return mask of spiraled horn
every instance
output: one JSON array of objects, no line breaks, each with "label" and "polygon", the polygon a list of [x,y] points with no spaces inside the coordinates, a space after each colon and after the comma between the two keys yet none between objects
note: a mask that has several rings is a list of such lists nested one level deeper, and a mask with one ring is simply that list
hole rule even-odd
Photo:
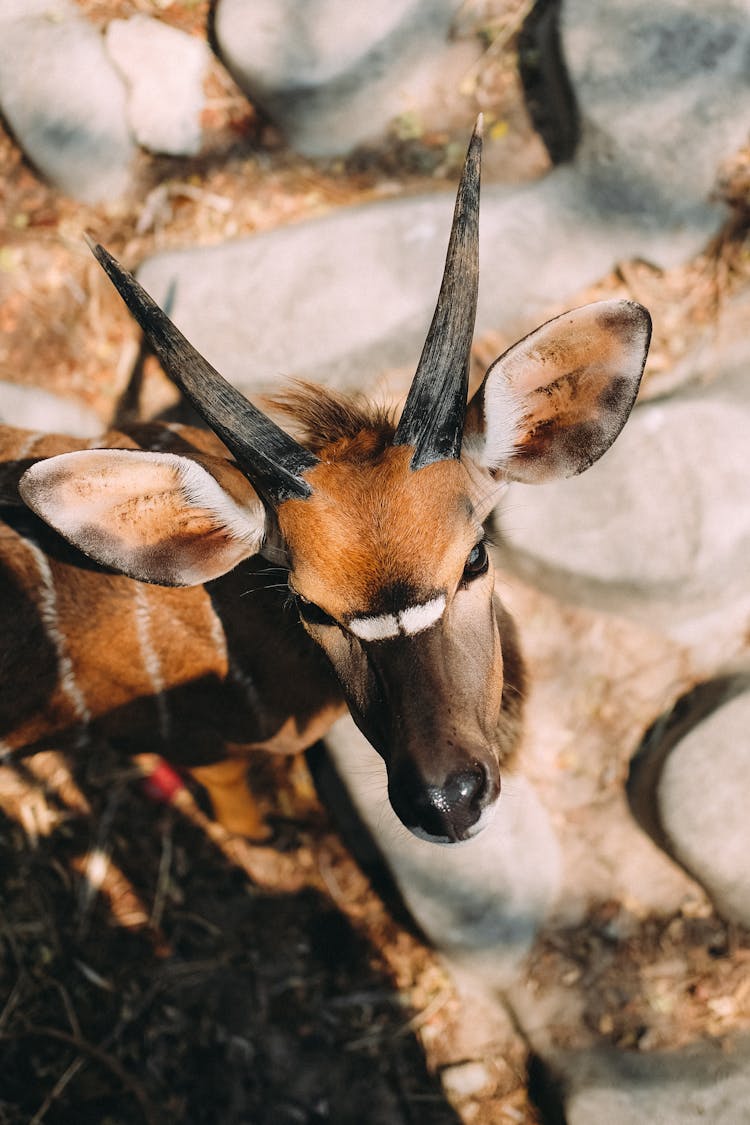
[{"label": "spiraled horn", "polygon": [[87,235],[86,239],[93,253],[117,289],[146,336],[169,376],[236,458],[239,466],[262,497],[273,506],[291,498],[306,499],[313,491],[301,474],[319,463],[317,457],[298,443],[252,404],[202,357],[131,274],[122,267],[114,257]]},{"label": "spiraled horn", "polygon": [[444,273],[436,307],[428,334],[394,439],[394,444],[413,445],[415,449],[410,468],[416,470],[436,461],[460,458],[467,396],[470,353],[473,336],[478,290],[478,235],[482,133],[482,118],[480,114],[470,142],[457,195]]}]

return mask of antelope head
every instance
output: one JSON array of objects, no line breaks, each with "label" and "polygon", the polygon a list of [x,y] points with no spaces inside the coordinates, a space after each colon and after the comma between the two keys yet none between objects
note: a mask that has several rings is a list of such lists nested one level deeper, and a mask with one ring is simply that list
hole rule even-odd
[{"label": "antelope head", "polygon": [[[604,453],[624,425],[635,399],[648,347],[651,323],[645,308],[627,301],[606,301],[574,310],[544,325],[496,360],[467,405],[468,373],[477,295],[479,187],[481,136],[477,128],[469,147],[456,202],[445,269],[434,318],[398,425],[383,419],[298,442],[232,388],[193,348],[133,278],[100,246],[91,247],[146,334],[168,373],[233,454],[232,464],[139,451],[103,450],[68,454],[41,462],[25,475],[21,490],[27,504],[92,558],[138,579],[167,584],[194,584],[214,579],[257,551],[282,552],[303,627],[326,654],[357,724],[386,762],[392,806],[403,823],[417,835],[445,843],[467,839],[483,828],[500,792],[500,769],[515,743],[521,676],[512,624],[493,591],[493,570],[482,527],[508,479],[533,482],[580,473]],[[346,414],[344,402],[322,390],[318,413],[329,432],[332,413]],[[308,398],[306,410],[313,430],[317,407]]]}]

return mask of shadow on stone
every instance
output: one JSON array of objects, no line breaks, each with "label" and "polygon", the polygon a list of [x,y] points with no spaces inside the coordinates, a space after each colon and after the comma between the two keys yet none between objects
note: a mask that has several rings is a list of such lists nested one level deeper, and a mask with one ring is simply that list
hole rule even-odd
[{"label": "shadow on stone", "polygon": [[376,839],[359,813],[324,744],[321,740],[305,752],[306,761],[314,782],[317,793],[332,819],[339,835],[358,865],[369,879],[375,891],[384,902],[390,914],[399,925],[409,930],[424,940],[424,935],[408,910]]},{"label": "shadow on stone", "polygon": [[580,136],[579,115],[574,91],[566,69],[561,46],[560,23],[561,0],[537,0],[524,22],[519,39],[519,70],[528,112],[554,163],[562,163],[573,158]]},{"label": "shadow on stone", "polygon": [[631,765],[626,792],[635,817],[657,844],[701,884],[723,917],[743,925],[750,924],[750,888],[746,861],[748,842],[746,795],[750,772],[748,768],[748,717],[750,713],[750,675],[742,674],[706,682],[679,700],[674,709],[651,727]]},{"label": "shadow on stone", "polygon": [[631,762],[626,788],[629,805],[636,820],[660,847],[668,849],[668,843],[661,821],[656,796],[660,776],[670,752],[690,731],[720,707],[750,687],[750,676],[730,676],[703,683],[681,697],[670,711],[659,717],[647,731]]},{"label": "shadow on stone", "polygon": [[529,1058],[528,1073],[528,1088],[530,1100],[537,1110],[543,1125],[566,1125],[561,1080],[546,1064],[540,1056],[534,1054]]}]

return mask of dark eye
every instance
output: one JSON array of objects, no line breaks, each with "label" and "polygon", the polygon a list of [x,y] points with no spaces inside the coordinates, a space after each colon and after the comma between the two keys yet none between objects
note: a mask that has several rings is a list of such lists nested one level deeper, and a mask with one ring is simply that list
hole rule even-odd
[{"label": "dark eye", "polygon": [[310,625],[335,625],[336,623],[334,618],[313,602],[309,601],[298,594],[296,600],[299,613],[301,618]]},{"label": "dark eye", "polygon": [[481,541],[474,546],[466,561],[463,574],[464,581],[467,582],[476,578],[483,574],[488,570],[489,560],[485,543]]}]

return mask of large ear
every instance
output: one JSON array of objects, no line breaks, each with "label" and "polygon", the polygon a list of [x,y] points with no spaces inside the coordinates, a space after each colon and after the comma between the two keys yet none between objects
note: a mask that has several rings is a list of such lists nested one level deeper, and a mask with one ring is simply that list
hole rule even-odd
[{"label": "large ear", "polygon": [[23,475],[19,488],[26,505],[90,558],[135,579],[169,586],[198,585],[224,574],[261,547],[265,522],[265,510],[255,491],[239,471],[220,458],[202,457],[198,460],[172,454],[113,449],[70,452],[38,462]]},{"label": "large ear", "polygon": [[586,470],[607,450],[624,426],[635,401],[649,345],[651,321],[647,310],[635,302],[615,300],[589,304],[551,320],[512,347],[490,367],[467,412],[466,435],[474,454],[486,468],[527,484],[574,475]]}]

